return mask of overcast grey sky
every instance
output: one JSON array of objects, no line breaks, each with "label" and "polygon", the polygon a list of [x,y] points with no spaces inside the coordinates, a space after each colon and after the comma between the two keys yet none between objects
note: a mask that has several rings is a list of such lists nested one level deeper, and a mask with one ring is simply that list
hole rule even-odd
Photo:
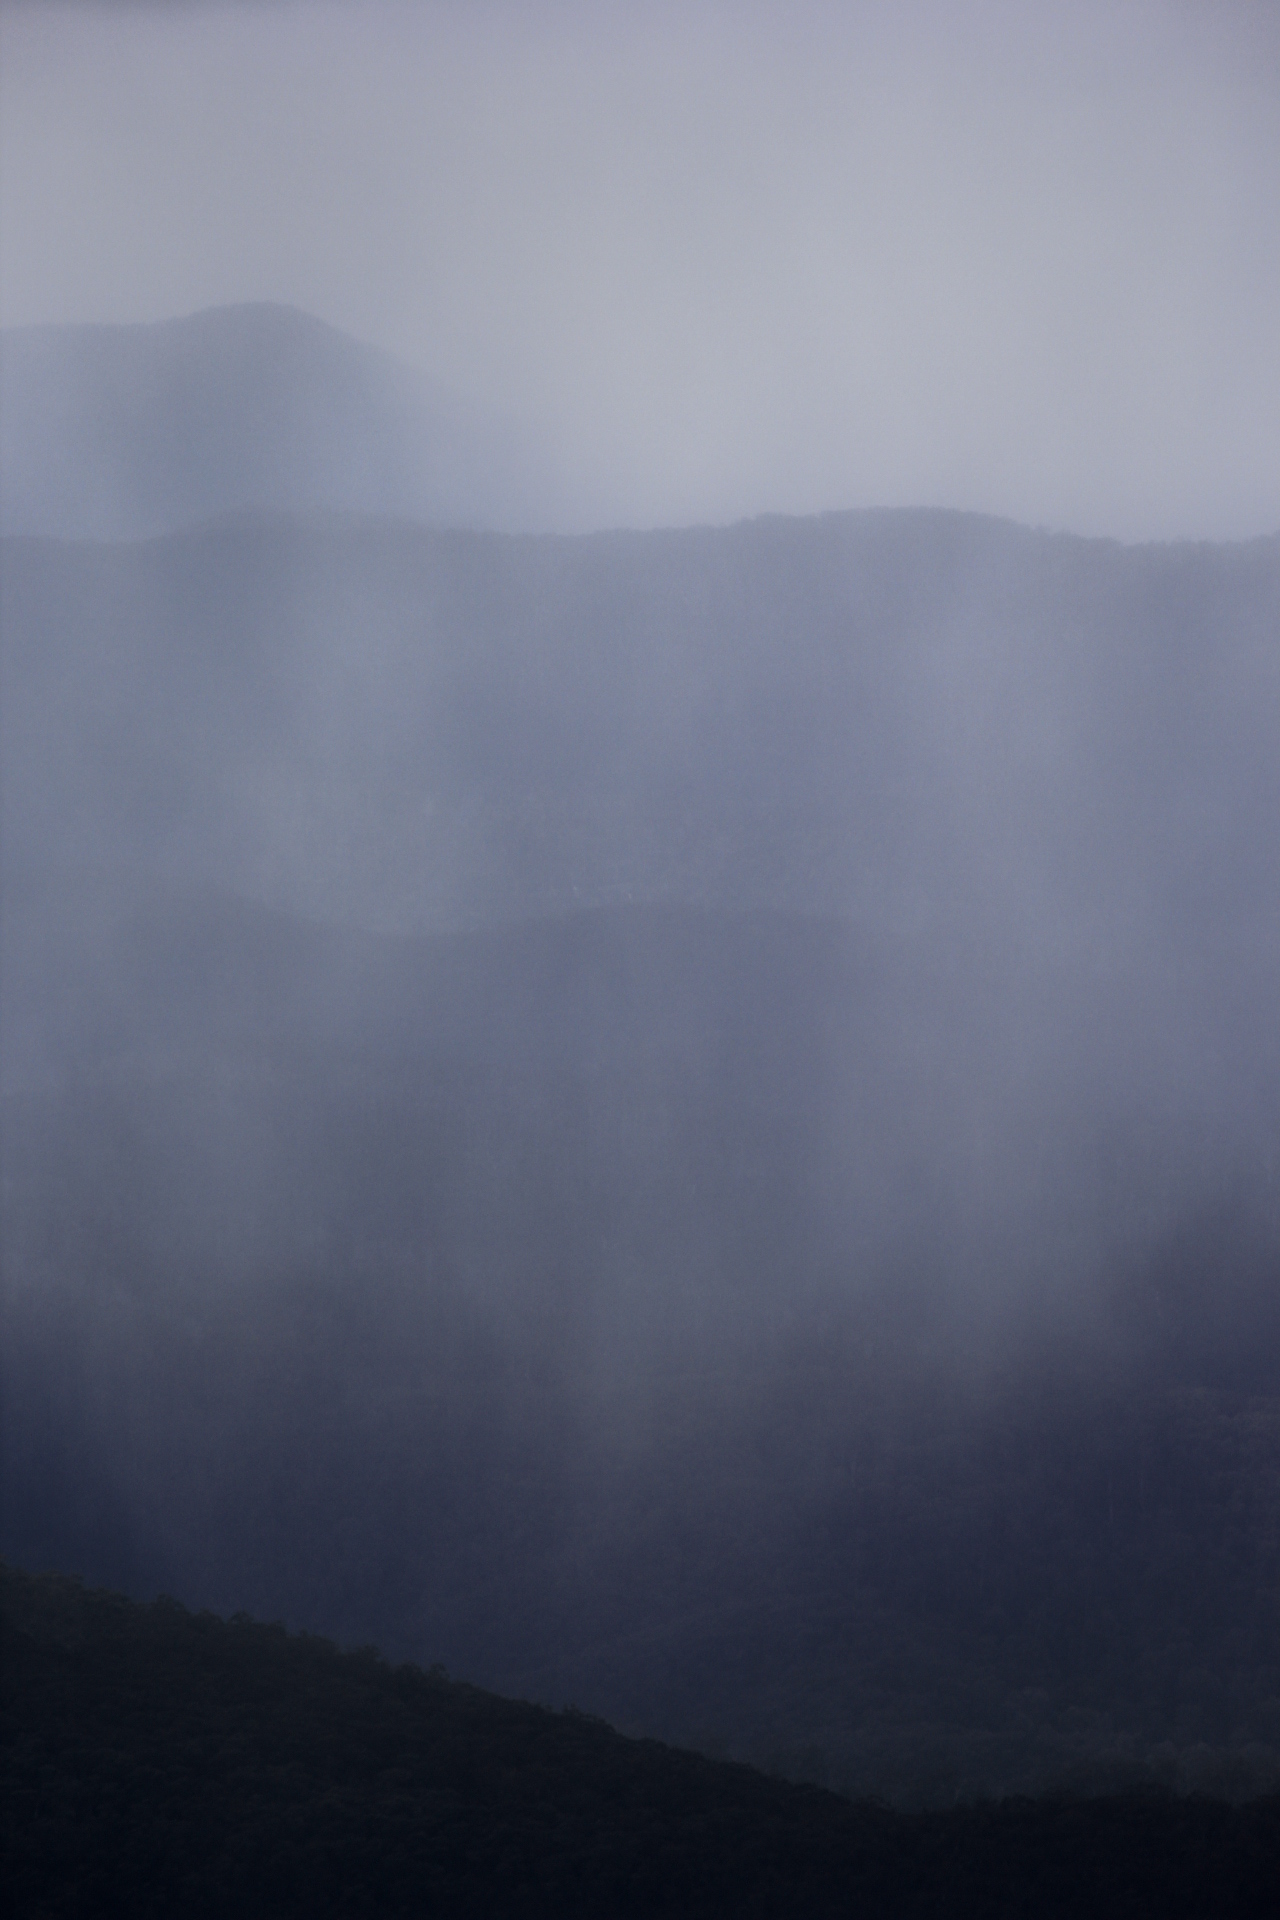
[{"label": "overcast grey sky", "polygon": [[546,426],[582,485],[582,519],[642,523],[875,504],[924,503],[983,508],[1054,526],[1133,537],[1241,536],[1280,528],[1280,6],[1267,1],[855,5],[388,4],[58,5],[0,10],[0,298],[4,321],[153,319],[247,298],[294,302],[460,388]]}]

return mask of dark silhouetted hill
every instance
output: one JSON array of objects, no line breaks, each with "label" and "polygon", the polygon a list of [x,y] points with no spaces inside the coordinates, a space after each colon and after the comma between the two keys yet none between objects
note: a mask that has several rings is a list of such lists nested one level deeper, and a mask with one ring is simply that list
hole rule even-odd
[{"label": "dark silhouetted hill", "polygon": [[1097,1801],[1017,1802],[948,1814],[900,1816],[653,1743],[625,1741],[598,1720],[508,1701],[427,1673],[237,1617],[228,1623],[164,1600],[147,1609],[54,1577],[35,1580],[3,1572],[4,1872],[7,1909],[16,1916],[191,1914],[468,1914],[821,1915],[863,1910],[899,1914],[1269,1915],[1280,1893],[1280,1802],[1241,1806],[1154,1796]]}]

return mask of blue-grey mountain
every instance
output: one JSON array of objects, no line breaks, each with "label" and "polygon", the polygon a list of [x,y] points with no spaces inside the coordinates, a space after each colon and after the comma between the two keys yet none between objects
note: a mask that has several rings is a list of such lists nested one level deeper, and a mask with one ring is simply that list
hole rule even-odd
[{"label": "blue-grey mountain", "polygon": [[294,309],[262,305],[224,308],[153,325],[35,326],[5,330],[0,339],[0,519],[5,531],[102,540],[146,538],[232,511],[318,509],[394,515],[439,523],[525,527],[553,524],[562,501],[555,466],[535,435],[520,424],[466,402],[385,355]]}]

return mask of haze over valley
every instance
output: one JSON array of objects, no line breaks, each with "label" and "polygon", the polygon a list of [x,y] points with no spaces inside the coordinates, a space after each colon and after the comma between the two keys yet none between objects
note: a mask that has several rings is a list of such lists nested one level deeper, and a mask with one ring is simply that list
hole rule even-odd
[{"label": "haze over valley", "polygon": [[[183,307],[158,255],[129,319],[111,297],[12,295],[0,348],[0,1148],[3,1174],[2,1557],[230,1614],[243,1609],[674,1742],[903,1805],[1152,1783],[1242,1797],[1280,1786],[1280,507],[1241,452],[1240,497],[1155,481],[1099,533],[1051,530],[1004,467],[950,490],[907,463],[873,506],[865,471],[822,464],[768,504],[831,510],[757,512],[766,472],[652,458],[588,460],[577,400],[558,421],[495,377],[491,405],[461,379],[461,310],[441,309],[448,380],[432,380],[375,336],[315,316],[287,277]],[[159,72],[215,28],[204,8],[152,28]],[[33,15],[6,24],[35,94],[56,85]],[[274,34],[289,10],[248,10],[218,32]],[[1253,400],[1267,438],[1275,352],[1263,344]],[[1089,462],[1077,447],[1057,500],[1086,498]]]}]

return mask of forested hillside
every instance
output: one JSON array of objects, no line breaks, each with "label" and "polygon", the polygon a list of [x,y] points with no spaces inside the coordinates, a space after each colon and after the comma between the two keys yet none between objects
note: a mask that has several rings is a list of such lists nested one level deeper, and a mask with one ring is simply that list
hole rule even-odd
[{"label": "forested hillside", "polygon": [[1280,1803],[1272,1799],[1242,1809],[1153,1795],[1098,1801],[1018,1802],[946,1815],[900,1816],[648,1742],[628,1742],[591,1717],[503,1700],[414,1667],[387,1667],[371,1648],[354,1654],[238,1616],[228,1623],[163,1600],[147,1610],[63,1580],[36,1581],[2,1571],[5,1883],[13,1914],[410,1914],[427,1904],[451,1914],[825,1915],[859,1910],[987,1916],[1028,1909],[1042,1915],[1267,1915],[1280,1892]]}]

